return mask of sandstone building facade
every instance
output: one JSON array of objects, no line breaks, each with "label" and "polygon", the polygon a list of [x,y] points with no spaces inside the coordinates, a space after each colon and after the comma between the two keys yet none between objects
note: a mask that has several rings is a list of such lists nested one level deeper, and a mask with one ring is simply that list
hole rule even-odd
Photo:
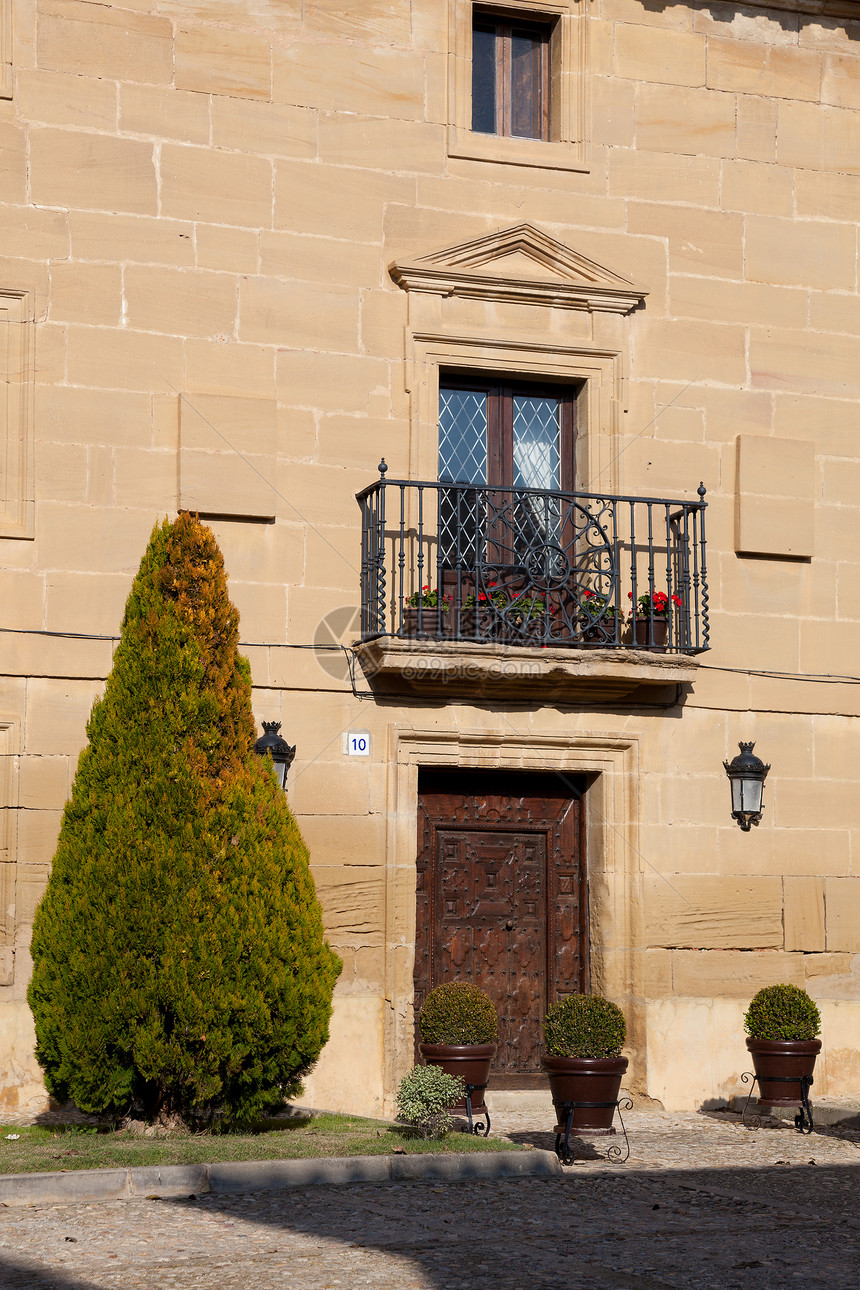
[{"label": "sandstone building facade", "polygon": [[[512,1087],[535,1080],[540,1012],[552,998],[589,985],[621,1003],[629,1019],[632,1086],[674,1108],[695,1107],[734,1093],[746,1064],[740,1017],[755,988],[784,979],[808,987],[824,1013],[819,1095],[860,1088],[860,815],[858,811],[860,524],[858,233],[860,198],[860,10],[852,0],[753,5],[594,0],[0,0],[0,604],[0,1105],[15,1109],[44,1103],[26,998],[29,926],[44,885],[91,704],[105,682],[127,592],[154,521],[188,507],[209,518],[224,552],[261,718],[278,720],[297,751],[287,788],[310,849],[330,940],[344,959],[329,1044],[306,1090],[310,1104],[382,1113],[412,1056],[414,999],[451,973],[480,980],[500,999],[506,1026],[500,1073]],[[762,826],[745,834],[733,822],[723,764],[744,740],[770,764]],[[663,629],[629,611],[655,592],[674,597]]]}]

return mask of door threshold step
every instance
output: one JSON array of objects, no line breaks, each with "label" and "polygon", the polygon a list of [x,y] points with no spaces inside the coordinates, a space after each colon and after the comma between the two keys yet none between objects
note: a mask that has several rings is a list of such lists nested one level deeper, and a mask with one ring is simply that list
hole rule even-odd
[{"label": "door threshold step", "polygon": [[485,1095],[485,1099],[491,1114],[503,1114],[509,1112],[544,1112],[553,1113],[548,1079],[543,1089],[493,1089],[492,1084],[492,1073],[490,1083]]}]

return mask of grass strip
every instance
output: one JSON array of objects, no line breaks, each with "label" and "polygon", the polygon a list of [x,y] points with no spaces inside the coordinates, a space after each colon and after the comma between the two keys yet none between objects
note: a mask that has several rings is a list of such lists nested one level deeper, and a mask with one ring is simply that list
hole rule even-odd
[{"label": "grass strip", "polygon": [[508,1140],[495,1138],[484,1139],[464,1133],[451,1133],[439,1141],[424,1140],[386,1122],[346,1115],[321,1114],[282,1121],[284,1127],[245,1133],[194,1133],[174,1132],[162,1137],[150,1137],[81,1125],[0,1126],[0,1174],[28,1173],[144,1166],[365,1155],[484,1152],[520,1150]]}]

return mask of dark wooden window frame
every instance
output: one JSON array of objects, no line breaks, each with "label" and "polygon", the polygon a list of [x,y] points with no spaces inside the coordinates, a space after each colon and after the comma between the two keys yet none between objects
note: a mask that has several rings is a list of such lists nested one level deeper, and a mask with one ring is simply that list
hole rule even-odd
[{"label": "dark wooden window frame", "polygon": [[[473,11],[473,40],[475,30],[494,32],[495,38],[495,76],[494,83],[495,127],[493,131],[481,131],[505,137],[530,138],[548,141],[551,137],[551,49],[554,23],[523,10],[522,14],[475,7]],[[512,39],[517,34],[526,34],[539,42],[539,67],[536,79],[538,84],[530,86],[531,92],[539,95],[537,132],[522,133],[514,130],[512,94],[511,61]],[[473,105],[472,130],[476,129]],[[475,72],[473,67],[473,97],[474,101]]]}]

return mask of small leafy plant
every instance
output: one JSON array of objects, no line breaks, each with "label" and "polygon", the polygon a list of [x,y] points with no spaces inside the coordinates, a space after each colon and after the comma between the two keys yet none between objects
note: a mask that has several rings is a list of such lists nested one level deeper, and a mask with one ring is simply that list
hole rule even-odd
[{"label": "small leafy plant", "polygon": [[546,599],[525,591],[508,592],[496,587],[496,583],[490,583],[488,591],[469,595],[462,604],[465,609],[492,606],[499,610],[512,610],[515,614],[525,616],[529,615],[533,616],[546,614],[547,608]]},{"label": "small leafy plant", "polygon": [[442,1138],[453,1126],[454,1120],[448,1109],[465,1096],[465,1084],[459,1076],[450,1075],[436,1065],[413,1067],[402,1079],[396,1095],[396,1118],[402,1123],[410,1125],[419,1130],[424,1138]]},{"label": "small leafy plant", "polygon": [[819,1010],[812,998],[805,990],[790,984],[778,984],[763,988],[753,998],[745,1015],[744,1024],[747,1034],[754,1039],[770,1041],[799,1040],[812,1040],[820,1033],[821,1019]]},{"label": "small leafy plant", "polygon": [[431,589],[429,585],[425,585],[422,589],[409,596],[405,603],[407,607],[414,608],[418,607],[435,609],[441,606],[442,612],[449,612],[451,605],[451,595],[440,595],[438,589]]},{"label": "small leafy plant", "polygon": [[546,611],[546,601],[536,596],[530,596],[515,592],[511,598],[510,604],[513,609],[524,616],[528,614],[535,615],[543,615]]},{"label": "small leafy plant", "polygon": [[488,583],[488,590],[468,595],[464,602],[464,608],[472,608],[492,605],[499,609],[505,609],[509,602],[509,595],[502,589],[497,587],[497,583]]},{"label": "small leafy plant", "polygon": [[[680,608],[682,604],[681,598],[674,594],[670,596],[660,590],[652,593],[644,594],[637,597],[636,601],[638,608],[636,612],[638,617],[668,618],[670,601],[673,607]],[[633,600],[632,591],[628,593],[628,599]]]},{"label": "small leafy plant", "polygon": [[579,601],[579,608],[590,621],[598,618],[613,619],[621,614],[616,605],[609,603],[608,599],[586,588]]},{"label": "small leafy plant", "polygon": [[623,1013],[617,1005],[597,995],[571,995],[548,1008],[544,1023],[544,1042],[547,1056],[601,1059],[619,1056],[626,1037],[626,1025]]},{"label": "small leafy plant", "polygon": [[494,1042],[498,1035],[498,1019],[495,1007],[487,994],[478,987],[464,983],[447,983],[430,990],[419,1017],[419,1028],[423,1042],[433,1044],[458,1045],[486,1044]]}]

